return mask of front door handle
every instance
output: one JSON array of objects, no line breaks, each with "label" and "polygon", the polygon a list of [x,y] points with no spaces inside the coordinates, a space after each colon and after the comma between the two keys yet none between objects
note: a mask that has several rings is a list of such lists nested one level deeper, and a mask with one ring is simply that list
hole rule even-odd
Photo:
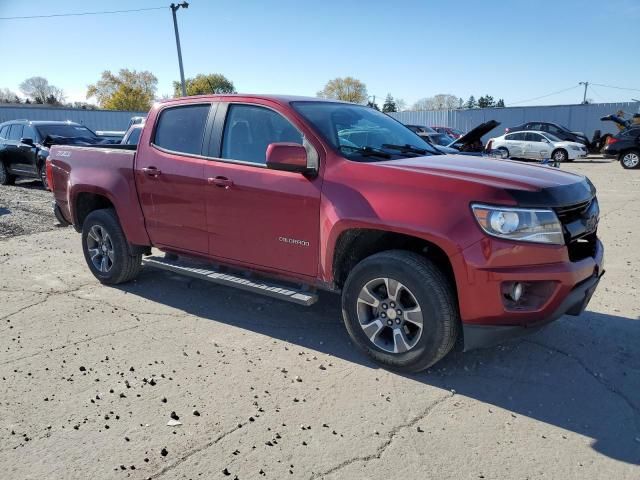
[{"label": "front door handle", "polygon": [[233,181],[232,180],[222,176],[217,176],[212,178],[208,178],[207,180],[209,184],[214,185],[227,189],[233,185]]},{"label": "front door handle", "polygon": [[155,167],[150,166],[152,167],[145,167],[141,170],[148,176],[153,177],[158,177],[161,173],[161,171]]}]

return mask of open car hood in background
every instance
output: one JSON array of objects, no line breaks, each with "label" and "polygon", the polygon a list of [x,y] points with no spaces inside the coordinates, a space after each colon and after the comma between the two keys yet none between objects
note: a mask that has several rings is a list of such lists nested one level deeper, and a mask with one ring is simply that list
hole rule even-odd
[{"label": "open car hood in background", "polygon": [[479,125],[464,135],[457,139],[448,146],[456,148],[462,148],[466,146],[474,144],[480,141],[482,137],[501,124],[494,120],[490,120]]}]

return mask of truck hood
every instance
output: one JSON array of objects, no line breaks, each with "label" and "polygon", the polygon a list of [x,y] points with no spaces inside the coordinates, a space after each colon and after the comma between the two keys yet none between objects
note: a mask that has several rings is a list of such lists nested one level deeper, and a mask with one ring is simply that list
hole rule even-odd
[{"label": "truck hood", "polygon": [[444,156],[419,157],[380,162],[375,163],[384,168],[404,170],[419,174],[453,179],[480,184],[508,192],[519,205],[535,207],[556,207],[570,205],[589,200],[595,195],[595,188],[587,178],[552,167],[537,165],[530,165],[508,160],[501,160],[488,157],[475,157],[459,155],[442,155]]}]

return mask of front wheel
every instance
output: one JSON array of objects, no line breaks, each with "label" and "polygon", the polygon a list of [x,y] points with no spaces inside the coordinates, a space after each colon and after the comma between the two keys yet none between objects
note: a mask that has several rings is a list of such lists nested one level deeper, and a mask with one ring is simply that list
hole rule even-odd
[{"label": "front wheel", "polygon": [[458,336],[460,322],[453,287],[443,273],[429,260],[412,252],[393,250],[373,255],[360,262],[350,273],[343,289],[342,300],[343,319],[349,334],[354,343],[381,364],[399,371],[414,372],[426,369],[441,359],[451,350]]},{"label": "front wheel", "polygon": [[568,160],[568,156],[567,152],[563,149],[556,149],[552,154],[552,159],[556,162],[560,163],[564,162]]},{"label": "front wheel", "polygon": [[45,190],[50,190],[48,182],[48,180],[46,172],[46,167],[44,163],[38,167],[38,176]]},{"label": "front wheel", "polygon": [[620,157],[620,161],[623,168],[628,169],[635,169],[640,168],[640,151],[631,151],[623,153]]},{"label": "front wheel", "polygon": [[92,273],[102,284],[117,284],[129,281],[136,277],[141,269],[141,254],[132,255],[114,209],[102,209],[91,212],[84,221],[82,231],[82,242],[83,252],[87,263]]}]

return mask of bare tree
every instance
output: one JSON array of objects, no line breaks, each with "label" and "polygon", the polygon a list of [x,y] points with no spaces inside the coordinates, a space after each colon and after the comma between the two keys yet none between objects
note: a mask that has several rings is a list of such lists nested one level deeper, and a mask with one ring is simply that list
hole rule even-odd
[{"label": "bare tree", "polygon": [[0,88],[0,103],[21,103],[20,99],[14,92],[7,88]]},{"label": "bare tree", "polygon": [[53,104],[60,103],[64,100],[64,95],[63,90],[50,84],[46,78],[38,76],[27,78],[22,82],[19,87],[21,91],[24,95],[35,103],[55,103]]},{"label": "bare tree", "polygon": [[449,94],[438,94],[432,97],[429,97],[418,100],[413,106],[413,110],[446,110],[459,108],[459,99],[457,96]]}]

